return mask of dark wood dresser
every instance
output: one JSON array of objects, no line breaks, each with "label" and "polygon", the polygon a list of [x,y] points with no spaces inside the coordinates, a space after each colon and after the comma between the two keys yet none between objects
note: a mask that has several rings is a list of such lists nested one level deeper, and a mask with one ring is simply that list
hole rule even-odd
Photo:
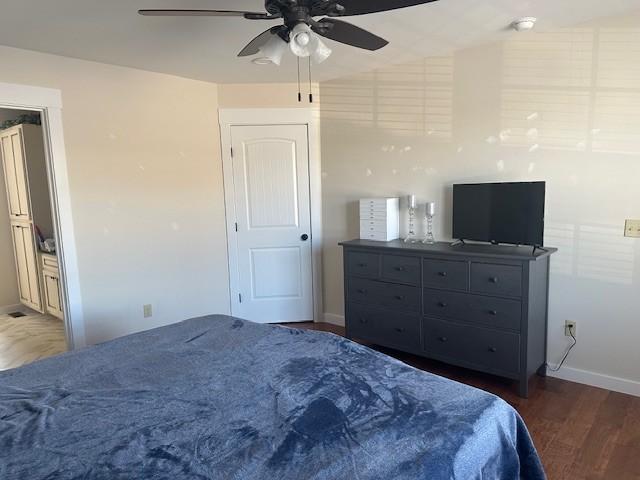
[{"label": "dark wood dresser", "polygon": [[500,246],[469,244],[454,246],[442,242],[434,245],[407,244],[400,240],[385,242],[355,240],[341,243],[344,249],[346,329],[347,336],[469,368],[518,380],[520,396],[528,396],[528,380],[535,373],[546,375],[548,287],[550,255],[558,250],[551,248],[533,251],[531,247]]}]

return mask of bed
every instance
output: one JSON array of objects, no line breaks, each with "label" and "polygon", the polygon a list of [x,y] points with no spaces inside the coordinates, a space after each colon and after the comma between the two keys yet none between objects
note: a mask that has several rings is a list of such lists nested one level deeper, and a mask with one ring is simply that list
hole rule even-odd
[{"label": "bed", "polygon": [[413,368],[375,351],[332,334],[251,323],[227,316],[208,316],[145,332],[0,373],[0,479],[26,479],[272,479],[283,480],[323,479],[544,479],[544,472],[526,427],[516,411],[496,396]]}]

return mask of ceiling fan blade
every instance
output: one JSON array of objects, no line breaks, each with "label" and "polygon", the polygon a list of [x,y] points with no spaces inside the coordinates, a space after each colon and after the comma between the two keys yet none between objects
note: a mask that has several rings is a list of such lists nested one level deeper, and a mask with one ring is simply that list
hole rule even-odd
[{"label": "ceiling fan blade", "polygon": [[273,35],[277,34],[282,27],[278,26],[269,29],[255,37],[252,41],[248,43],[238,55],[238,57],[242,57],[254,55],[259,53],[261,47],[269,41]]},{"label": "ceiling fan blade", "polygon": [[350,16],[367,14],[387,11],[425,4],[433,2],[438,0],[340,0],[338,4],[345,8],[341,11],[338,10],[328,14],[331,16]]},{"label": "ceiling fan blade", "polygon": [[388,41],[352,24],[343,21],[330,18],[324,18],[318,22],[318,26],[313,26],[311,30],[322,36],[341,43],[368,50],[374,51],[382,48],[388,44]]},{"label": "ceiling fan blade", "polygon": [[204,16],[227,17],[242,17],[250,19],[265,19],[280,18],[266,13],[256,12],[235,11],[221,10],[191,10],[169,9],[144,9],[138,11],[139,14],[145,16]]}]

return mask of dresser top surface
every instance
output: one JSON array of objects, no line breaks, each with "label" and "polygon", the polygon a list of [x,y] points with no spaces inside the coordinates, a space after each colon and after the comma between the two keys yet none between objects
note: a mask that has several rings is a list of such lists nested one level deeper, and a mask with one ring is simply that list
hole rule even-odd
[{"label": "dresser top surface", "polygon": [[558,251],[556,248],[546,247],[543,249],[536,249],[534,254],[533,247],[527,246],[518,246],[475,244],[461,244],[453,246],[447,242],[438,242],[434,245],[430,245],[419,243],[416,244],[406,243],[402,240],[394,240],[389,242],[365,240],[349,240],[338,244],[344,247],[392,250],[396,252],[409,252],[413,253],[460,256],[479,256],[491,258],[495,258],[533,261],[550,255]]}]

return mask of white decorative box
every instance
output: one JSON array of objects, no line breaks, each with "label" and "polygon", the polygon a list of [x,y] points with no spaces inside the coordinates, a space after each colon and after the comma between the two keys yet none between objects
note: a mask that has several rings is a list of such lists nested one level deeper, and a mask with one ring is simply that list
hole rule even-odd
[{"label": "white decorative box", "polygon": [[360,200],[360,239],[383,241],[391,241],[399,238],[399,198],[369,198]]}]

